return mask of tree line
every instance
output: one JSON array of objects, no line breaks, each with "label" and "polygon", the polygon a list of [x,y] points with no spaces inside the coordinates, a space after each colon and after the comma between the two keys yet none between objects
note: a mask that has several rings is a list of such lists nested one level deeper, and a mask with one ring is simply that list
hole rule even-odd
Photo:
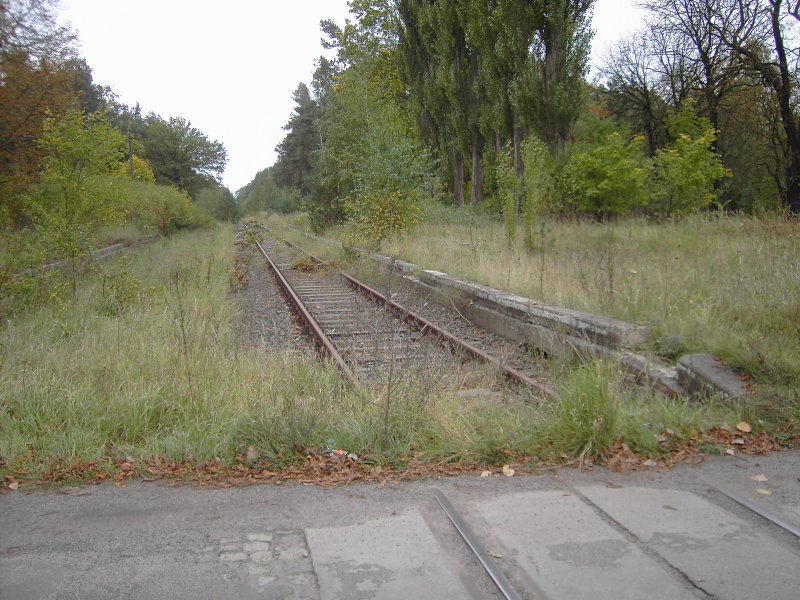
[{"label": "tree line", "polygon": [[101,227],[128,223],[143,231],[165,231],[210,225],[212,218],[236,218],[234,196],[218,182],[227,160],[225,148],[180,117],[163,118],[153,112],[143,116],[140,107],[122,105],[109,87],[94,84],[90,67],[77,51],[75,34],[57,19],[57,0],[0,0],[0,314],[5,314],[52,292],[54,283],[35,268],[48,260],[65,259],[71,264],[73,292],[77,283],[76,270],[80,258],[90,250]]},{"label": "tree line", "polygon": [[798,143],[798,5],[784,0],[643,0],[648,16],[644,30],[618,42],[607,54],[595,81],[588,81],[594,0],[350,0],[351,18],[343,25],[323,20],[324,47],[334,52],[333,58],[320,57],[310,87],[301,83],[294,93],[295,106],[274,164],[237,195],[241,206],[268,207],[272,197],[284,207],[304,205],[316,226],[340,221],[379,237],[414,221],[426,200],[473,206],[505,216],[512,236],[521,222],[529,231],[537,213],[589,215],[600,219],[630,212],[668,218],[711,207],[738,211],[785,210],[800,214],[800,147]]},{"label": "tree line", "polygon": [[227,160],[226,151],[221,143],[211,140],[182,117],[163,118],[153,112],[143,116],[139,106],[129,107],[119,102],[111,88],[93,83],[92,70],[76,49],[76,37],[69,27],[57,21],[57,0],[1,0],[0,5],[0,209],[12,224],[20,226],[31,223],[30,201],[35,187],[41,180],[53,144],[46,140],[49,131],[63,120],[81,120],[84,128],[101,120],[116,132],[112,166],[122,173],[126,172],[135,179],[152,180],[159,184],[175,187],[195,199],[204,188],[217,186]]}]

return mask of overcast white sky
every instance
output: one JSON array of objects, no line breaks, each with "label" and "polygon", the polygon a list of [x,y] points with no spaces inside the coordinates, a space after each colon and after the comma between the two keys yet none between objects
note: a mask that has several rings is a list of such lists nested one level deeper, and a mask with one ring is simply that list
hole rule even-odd
[{"label": "overcast white sky", "polygon": [[[111,86],[122,102],[131,105],[139,102],[144,112],[155,112],[163,117],[182,116],[211,138],[225,144],[229,160],[222,182],[235,192],[275,160],[274,147],[284,138],[283,128],[294,105],[290,96],[300,81],[310,82],[315,60],[321,54],[319,20],[331,17],[341,24],[348,15],[346,0],[139,0],[135,2],[115,0],[61,0],[61,15],[78,32],[83,55],[92,69],[95,83]],[[634,7],[634,0],[597,0],[593,24],[596,31],[593,53],[596,59],[610,43],[639,27],[643,13]]]}]

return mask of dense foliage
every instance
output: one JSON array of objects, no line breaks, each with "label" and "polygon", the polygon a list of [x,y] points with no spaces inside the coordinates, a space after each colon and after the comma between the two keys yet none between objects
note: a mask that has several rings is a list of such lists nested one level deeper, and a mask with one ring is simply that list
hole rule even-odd
[{"label": "dense foliage", "polygon": [[[414,214],[426,200],[465,205],[504,215],[511,237],[521,221],[530,243],[536,214],[585,215],[603,219],[631,212],[666,219],[712,208],[754,212],[776,208],[800,213],[800,120],[797,91],[798,53],[793,44],[800,32],[793,5],[782,0],[647,0],[646,30],[620,41],[609,51],[594,84],[587,82],[593,0],[350,0],[352,18],[343,25],[323,20],[324,47],[336,54],[319,60],[311,87],[300,83],[284,141],[277,147],[278,159],[267,177],[262,174],[240,193],[239,203],[257,209],[287,210],[286,198],[301,198],[316,227],[340,221],[380,239],[414,223]],[[386,218],[403,226],[379,227],[374,216],[391,206]],[[276,199],[253,203],[254,194]]]},{"label": "dense foliage", "polygon": [[[56,19],[57,0],[3,0],[0,4],[0,315],[56,295],[58,284],[49,272],[38,269],[47,261],[62,260],[67,262],[73,296],[76,292],[78,267],[90,249],[103,242],[102,231],[115,226],[138,230],[134,237],[155,231],[165,232],[211,225],[210,213],[220,219],[234,219],[238,211],[231,192],[219,187],[218,179],[227,160],[224,146],[209,139],[182,117],[164,119],[152,113],[143,118],[140,109],[119,104],[110,88],[93,84],[90,66],[76,52],[76,36]],[[207,210],[198,207],[201,197]]]}]

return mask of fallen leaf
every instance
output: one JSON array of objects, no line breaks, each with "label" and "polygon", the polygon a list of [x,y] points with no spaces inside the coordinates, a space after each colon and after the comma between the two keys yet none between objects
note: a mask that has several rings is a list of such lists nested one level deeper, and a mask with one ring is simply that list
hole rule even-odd
[{"label": "fallen leaf", "polygon": [[725,450],[725,454],[733,456],[734,454],[735,456],[735,450],[731,448],[729,448]]},{"label": "fallen leaf", "polygon": [[502,559],[503,557],[504,556],[500,554],[495,552],[489,552],[490,556],[491,556],[496,559]]},{"label": "fallen leaf", "polygon": [[12,490],[17,490],[19,486],[18,482],[14,481],[12,481],[12,482],[8,484],[8,488]]},{"label": "fallen leaf", "polygon": [[744,433],[749,433],[753,430],[750,424],[746,422],[742,421],[742,422],[738,423],[736,427],[737,429],[738,430]]},{"label": "fallen leaf", "polygon": [[649,467],[653,467],[657,466],[657,462],[651,459],[650,459],[643,461],[643,465]]},{"label": "fallen leaf", "polygon": [[247,460],[251,460],[249,461],[256,460],[259,456],[259,454],[257,450],[252,446],[250,446],[247,451],[247,457],[246,455]]},{"label": "fallen leaf", "polygon": [[761,488],[757,488],[756,490],[759,494],[764,495],[772,495],[772,492],[769,490]]},{"label": "fallen leaf", "polygon": [[726,432],[730,432],[731,431],[731,427],[729,423],[726,421],[727,422],[723,422],[719,429]]},{"label": "fallen leaf", "polygon": [[663,508],[669,510],[677,511],[678,509],[670,505],[664,503]]},{"label": "fallen leaf", "polygon": [[675,432],[671,429],[667,428],[665,431],[666,434],[669,435],[675,435]]},{"label": "fallen leaf", "polygon": [[359,461],[358,460],[358,455],[355,453],[349,453],[348,455],[347,453],[347,458],[355,462]]},{"label": "fallen leaf", "polygon": [[481,472],[480,477],[483,478],[487,478],[491,476],[491,471],[487,470],[485,470]]},{"label": "fallen leaf", "polygon": [[508,465],[504,465],[502,469],[503,474],[507,476],[508,477],[513,477],[515,474],[515,470]]},{"label": "fallen leaf", "polygon": [[759,475],[752,476],[751,479],[752,480],[756,482],[767,482],[768,478],[763,474],[757,474]]},{"label": "fallen leaf", "polygon": [[562,496],[571,496],[572,494],[571,492],[567,491],[566,491],[562,493]]},{"label": "fallen leaf", "polygon": [[656,436],[656,440],[658,443],[662,443],[667,441],[667,436],[663,434],[660,434]]},{"label": "fallen leaf", "polygon": [[732,440],[732,441],[733,444],[738,445],[743,445],[745,444],[745,440],[744,439],[740,437],[737,437]]}]

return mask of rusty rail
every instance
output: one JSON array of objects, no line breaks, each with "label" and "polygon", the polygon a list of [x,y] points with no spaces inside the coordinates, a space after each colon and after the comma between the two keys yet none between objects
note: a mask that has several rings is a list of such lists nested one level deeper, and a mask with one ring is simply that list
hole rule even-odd
[{"label": "rusty rail", "polygon": [[557,394],[554,388],[526,375],[502,362],[471,344],[440,328],[431,322],[389,299],[385,298],[381,293],[360,281],[341,271],[340,276],[353,288],[383,304],[388,305],[398,317],[418,328],[422,333],[435,336],[440,340],[461,351],[477,359],[497,367],[508,378],[538,390],[553,399]]},{"label": "rusty rail", "polygon": [[322,330],[302,301],[259,242],[255,241],[258,248],[268,263],[285,294],[300,317],[305,327],[313,337],[321,352],[332,360],[354,386],[360,386],[359,380],[328,337]]}]

